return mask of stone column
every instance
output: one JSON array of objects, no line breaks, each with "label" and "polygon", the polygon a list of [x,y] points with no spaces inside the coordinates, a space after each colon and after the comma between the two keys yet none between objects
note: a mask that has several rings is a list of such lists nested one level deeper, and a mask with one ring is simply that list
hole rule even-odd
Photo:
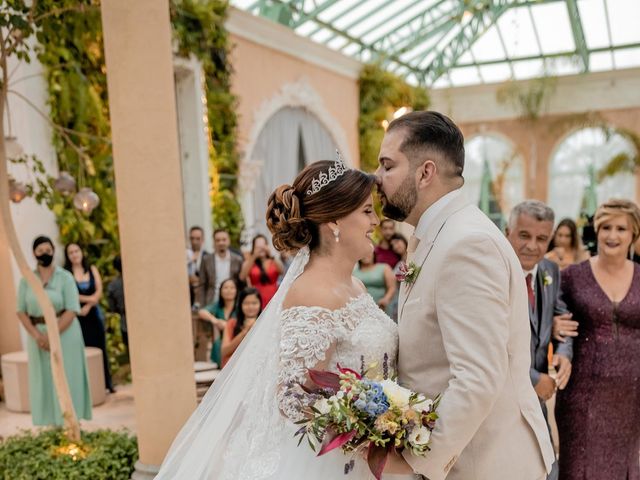
[{"label": "stone column", "polygon": [[116,189],[135,404],[135,409],[140,458],[132,479],[153,478],[173,439],[196,405],[188,279],[186,269],[183,207],[170,25],[168,0],[103,0],[102,13],[112,133]]},{"label": "stone column", "polygon": [[11,262],[11,254],[9,249],[8,242],[3,229],[2,222],[0,222],[0,355],[22,349],[19,330],[19,321],[16,314],[16,290],[14,287],[14,281]]}]

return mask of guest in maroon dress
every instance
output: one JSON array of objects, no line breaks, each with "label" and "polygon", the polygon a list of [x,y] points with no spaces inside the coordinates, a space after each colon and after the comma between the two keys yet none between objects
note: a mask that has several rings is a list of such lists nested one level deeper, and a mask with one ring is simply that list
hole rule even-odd
[{"label": "guest in maroon dress", "polygon": [[239,276],[241,281],[246,281],[252,287],[256,288],[259,292],[262,298],[263,306],[266,306],[277,291],[278,285],[277,281],[284,269],[280,261],[276,259],[271,255],[266,237],[260,234],[255,236],[253,240],[251,253],[245,261],[243,265]]},{"label": "guest in maroon dress", "polygon": [[560,439],[559,480],[640,480],[640,266],[628,260],[631,246],[640,236],[640,209],[630,201],[611,200],[598,208],[595,218],[598,246],[598,255],[577,265],[573,265],[562,271],[562,296],[578,325],[578,335],[574,340],[573,372],[567,388],[557,393],[556,416]]}]

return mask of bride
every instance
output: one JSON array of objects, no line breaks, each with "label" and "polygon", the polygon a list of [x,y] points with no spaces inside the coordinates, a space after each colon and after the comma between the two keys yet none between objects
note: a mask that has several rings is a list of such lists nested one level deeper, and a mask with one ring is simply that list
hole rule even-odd
[{"label": "bride", "polygon": [[210,480],[280,480],[373,479],[362,455],[346,456],[338,448],[318,458],[305,442],[298,447],[294,435],[307,404],[307,397],[299,385],[309,383],[307,369],[312,368],[336,371],[336,364],[381,377],[394,374],[398,341],[396,325],[376,304],[366,291],[362,283],[351,275],[356,262],[374,249],[371,236],[379,221],[373,207],[372,194],[376,181],[374,176],[346,167],[339,157],[336,161],[320,161],[306,167],[291,185],[282,185],[268,198],[267,223],[277,250],[299,250],[277,293],[175,440],[156,479]]}]

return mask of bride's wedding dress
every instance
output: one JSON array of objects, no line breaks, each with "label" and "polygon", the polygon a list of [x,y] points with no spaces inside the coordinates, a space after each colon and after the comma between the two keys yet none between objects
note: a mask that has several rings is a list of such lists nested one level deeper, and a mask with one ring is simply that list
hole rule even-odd
[{"label": "bride's wedding dress", "polygon": [[337,310],[299,306],[282,310],[282,302],[292,283],[304,269],[309,257],[306,247],[297,255],[276,295],[232,358],[174,442],[156,479],[223,480],[286,480],[290,479],[323,480],[342,478],[349,480],[373,479],[365,460],[359,455],[346,456],[339,448],[318,458],[305,442],[299,446],[294,434],[299,427],[293,423],[303,418],[301,411],[308,398],[298,386],[307,382],[307,368],[318,367],[337,372],[337,364],[360,372],[368,369],[368,375],[381,378],[394,375],[398,341],[397,326],[376,304],[368,294],[361,294]]}]

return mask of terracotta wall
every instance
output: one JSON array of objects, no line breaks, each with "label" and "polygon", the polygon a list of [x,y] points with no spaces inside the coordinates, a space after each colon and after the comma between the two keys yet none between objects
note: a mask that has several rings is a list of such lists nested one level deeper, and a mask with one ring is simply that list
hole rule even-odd
[{"label": "terracotta wall", "polygon": [[245,152],[252,138],[257,139],[256,125],[267,120],[258,117],[269,102],[282,94],[283,87],[292,84],[304,85],[317,95],[315,99],[311,94],[308,101],[328,114],[322,122],[329,118],[332,125],[325,125],[331,133],[339,131],[344,138],[349,156],[355,165],[359,164],[358,130],[357,125],[359,110],[359,90],[357,82],[358,63],[293,34],[289,29],[269,21],[232,9],[227,25],[232,33],[233,50],[230,57],[234,72],[232,80],[232,90],[239,98],[238,112],[239,116],[239,129],[238,136],[240,152]]}]

